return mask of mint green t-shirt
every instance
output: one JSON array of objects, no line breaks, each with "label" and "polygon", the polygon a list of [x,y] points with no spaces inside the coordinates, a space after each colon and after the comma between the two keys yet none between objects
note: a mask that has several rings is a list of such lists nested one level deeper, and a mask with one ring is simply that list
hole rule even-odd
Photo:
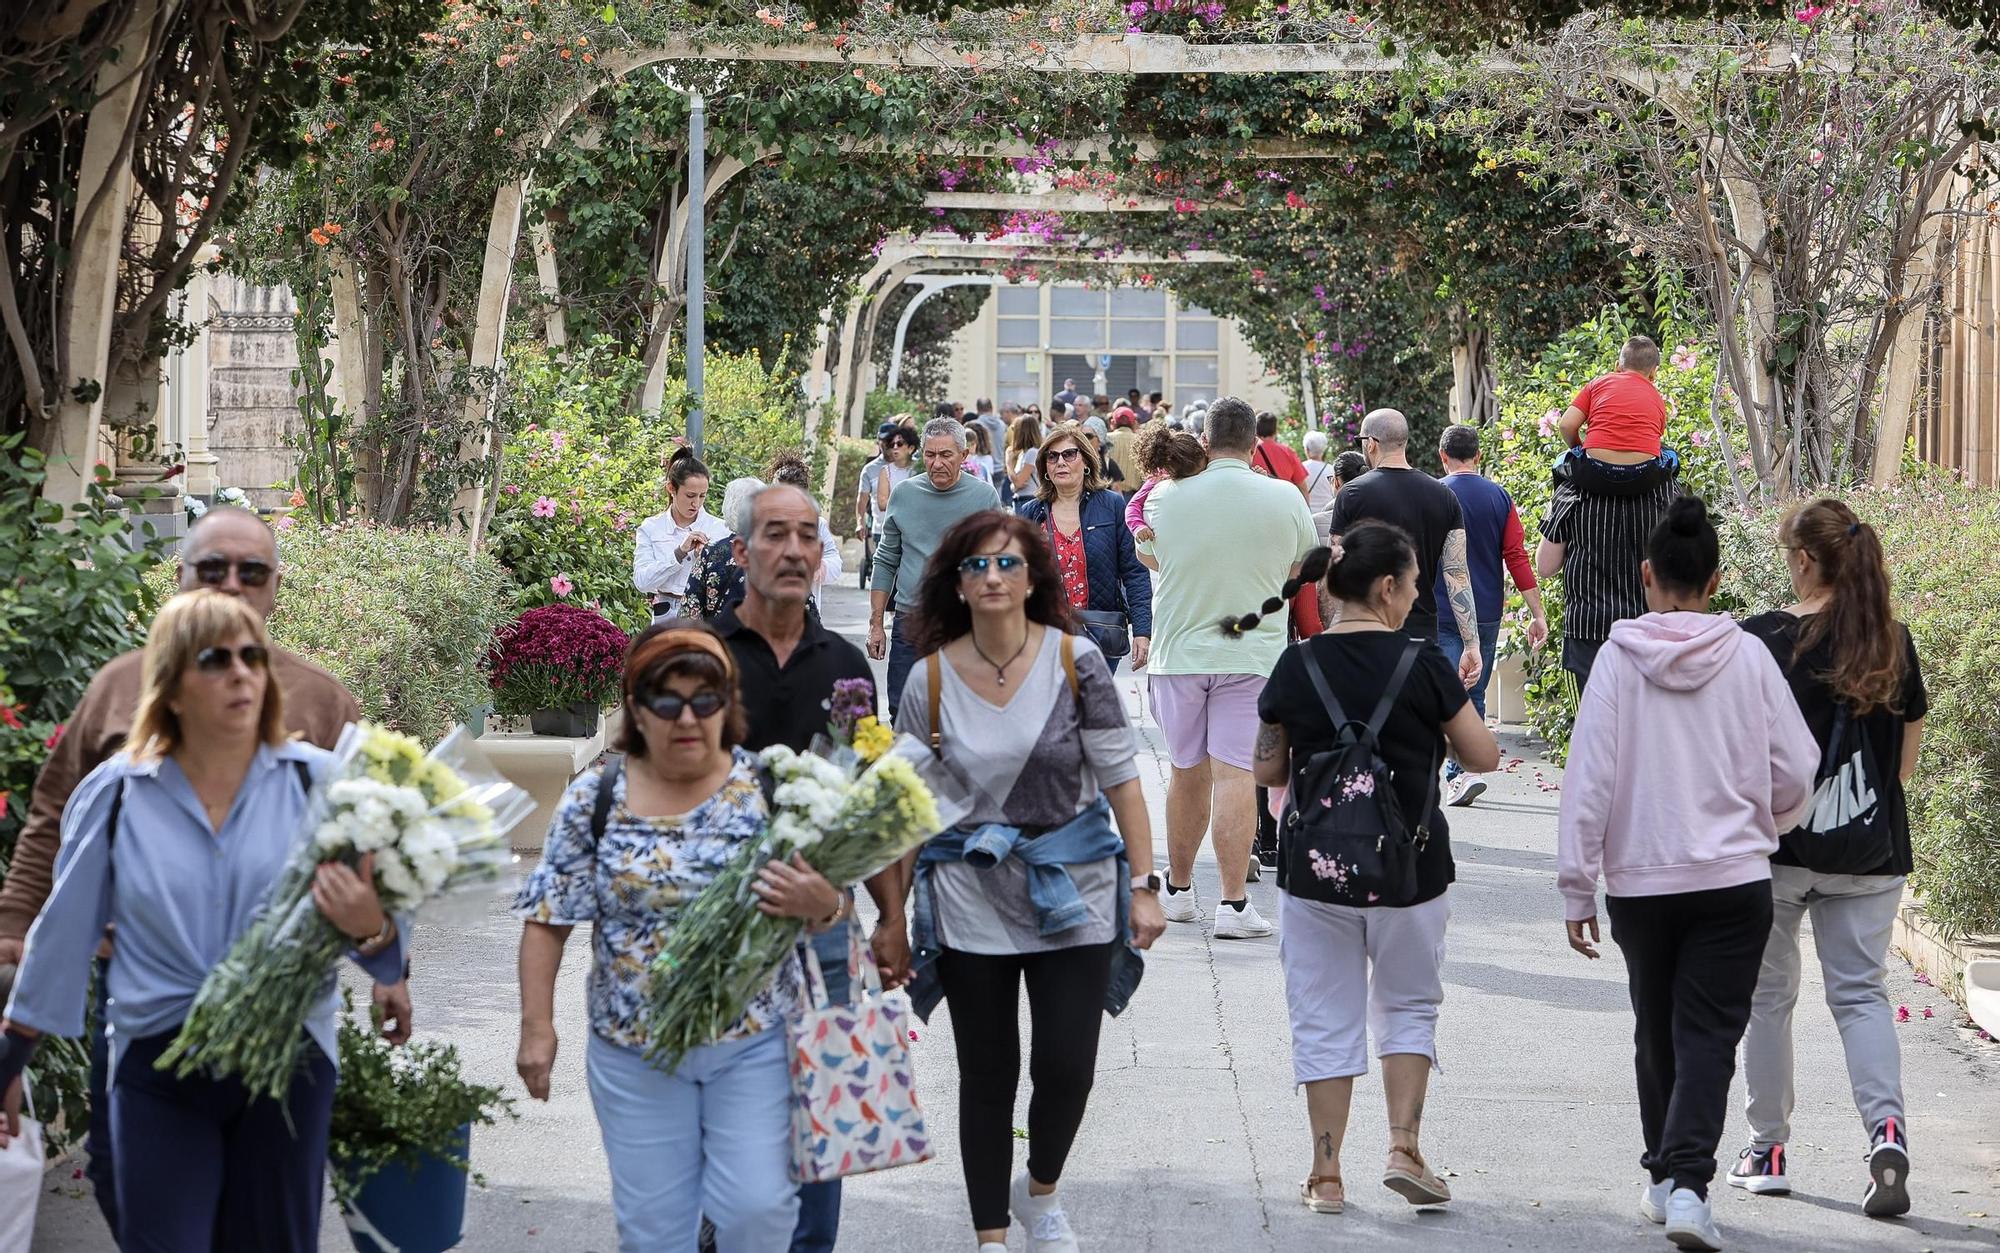
[{"label": "mint green t-shirt", "polygon": [[1319,542],[1306,501],[1296,484],[1256,474],[1244,460],[1217,459],[1195,477],[1159,485],[1148,497],[1144,511],[1155,534],[1149,549],[1159,564],[1154,592],[1154,630],[1148,674],[1269,674],[1286,645],[1285,614],[1271,615],[1250,635],[1231,639],[1216,628],[1222,617],[1257,612],[1265,600],[1279,593],[1292,568]]}]

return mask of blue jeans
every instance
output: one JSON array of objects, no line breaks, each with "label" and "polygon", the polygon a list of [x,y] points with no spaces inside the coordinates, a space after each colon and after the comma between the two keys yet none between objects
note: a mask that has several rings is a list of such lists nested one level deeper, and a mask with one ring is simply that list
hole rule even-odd
[{"label": "blue jeans", "polygon": [[[789,1253],[832,1253],[837,1240],[842,1199],[841,1180],[802,1184],[799,1188],[799,1216]],[[848,934],[845,928],[836,928],[811,938],[817,955],[830,1004],[842,1004],[851,1001],[851,984],[848,966]]]},{"label": "blue jeans", "polygon": [[904,630],[905,613],[899,610],[892,619],[887,663],[887,683],[888,713],[892,723],[899,711],[901,699],[908,675],[919,657]]},{"label": "blue jeans", "polygon": [[614,1209],[623,1253],[691,1253],[704,1214],[715,1223],[718,1253],[771,1253],[788,1248],[798,1216],[797,1188],[791,1178],[791,1089],[786,1032],[773,1028],[750,1038],[698,1046],[672,1074],[656,1070],[638,1050],[611,1043],[592,1032],[587,1047],[588,1084],[610,1166]]},{"label": "blue jeans", "polygon": [[[1501,623],[1494,621],[1478,623],[1477,630],[1483,665],[1478,680],[1467,694],[1477,714],[1484,720],[1486,713],[1486,694],[1495,663]],[[1455,671],[1463,656],[1463,643],[1454,620],[1440,617],[1438,644]],[[1447,758],[1445,770],[1447,780],[1455,779],[1462,771],[1456,760]]]}]

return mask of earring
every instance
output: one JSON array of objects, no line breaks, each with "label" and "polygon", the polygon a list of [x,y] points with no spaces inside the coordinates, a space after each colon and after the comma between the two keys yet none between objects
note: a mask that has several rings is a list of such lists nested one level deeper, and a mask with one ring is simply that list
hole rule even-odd
[{"label": "earring", "polygon": [[962,590],[957,592],[957,596],[961,603],[966,603],[966,598]]}]

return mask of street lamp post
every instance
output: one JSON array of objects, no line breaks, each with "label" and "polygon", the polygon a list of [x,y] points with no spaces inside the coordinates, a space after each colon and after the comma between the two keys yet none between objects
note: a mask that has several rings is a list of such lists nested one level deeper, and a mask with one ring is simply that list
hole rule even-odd
[{"label": "street lamp post", "polygon": [[689,210],[688,214],[686,348],[687,389],[691,406],[687,421],[688,442],[698,457],[704,452],[703,368],[705,349],[704,301],[705,297],[705,104],[701,94],[692,94],[689,127]]}]

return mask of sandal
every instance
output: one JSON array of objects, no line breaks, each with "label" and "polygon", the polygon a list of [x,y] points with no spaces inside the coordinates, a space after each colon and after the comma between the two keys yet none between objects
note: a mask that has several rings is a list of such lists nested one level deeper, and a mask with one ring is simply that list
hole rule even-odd
[{"label": "sandal", "polygon": [[[1411,1204],[1419,1206],[1443,1204],[1451,1199],[1450,1191],[1444,1180],[1431,1171],[1418,1151],[1393,1145],[1390,1151],[1391,1165],[1385,1172],[1383,1180],[1384,1186],[1397,1193]],[[1415,1171],[1396,1168],[1393,1161],[1399,1154],[1415,1165]]]},{"label": "sandal", "polygon": [[1327,1214],[1341,1214],[1344,1210],[1344,1196],[1333,1199],[1322,1198],[1314,1191],[1317,1185],[1328,1182],[1342,1185],[1344,1194],[1344,1183],[1339,1175],[1318,1175],[1309,1175],[1301,1184],[1301,1201],[1307,1208],[1316,1213]]}]

